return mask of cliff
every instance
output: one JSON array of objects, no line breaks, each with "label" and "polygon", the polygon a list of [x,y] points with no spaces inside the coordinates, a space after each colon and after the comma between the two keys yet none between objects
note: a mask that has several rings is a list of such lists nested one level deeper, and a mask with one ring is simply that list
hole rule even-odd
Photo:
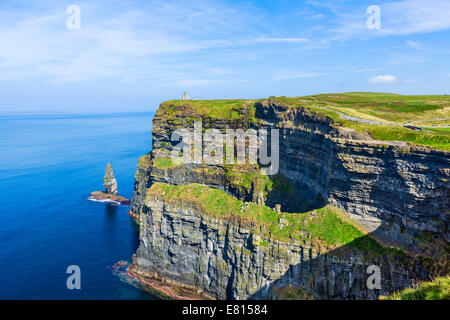
[{"label": "cliff", "polygon": [[[411,285],[415,280],[422,280],[435,273],[444,274],[448,272],[448,259],[450,187],[448,183],[450,163],[448,152],[406,142],[375,140],[368,131],[353,130],[313,107],[294,106],[271,99],[257,101],[237,101],[216,107],[215,102],[163,103],[153,119],[153,148],[151,153],[139,159],[130,214],[141,222],[140,246],[133,260],[132,270],[137,274],[161,279],[205,293],[208,297],[237,299],[258,298],[282,298],[295,292],[318,298],[374,298]],[[178,127],[190,127],[200,119],[204,128],[216,128],[224,132],[226,128],[280,129],[280,149],[279,172],[273,176],[261,176],[258,165],[211,165],[201,164],[177,165],[169,158],[173,145],[169,136]],[[324,243],[323,237],[297,223],[290,227],[303,231],[288,238],[276,239],[277,230],[286,230],[283,222],[272,225],[266,233],[267,224],[248,224],[241,214],[210,217],[217,207],[200,208],[192,189],[179,189],[176,198],[185,200],[169,201],[158,191],[161,184],[174,187],[192,184],[203,184],[209,190],[220,190],[232,199],[260,206],[273,212],[272,208],[280,204],[283,217],[296,217],[314,212],[320,214],[325,206],[344,211],[349,225],[363,232],[357,238],[333,243]],[[367,265],[378,264],[382,273],[383,284],[381,290],[369,290],[366,285]],[[357,247],[369,240],[377,245]],[[382,249],[373,251],[373,246]]]},{"label": "cliff", "polygon": [[[413,279],[425,279],[431,274],[432,266],[430,260],[409,257],[399,251],[381,247],[338,215],[339,210],[331,207],[304,214],[279,214],[266,206],[241,202],[221,191],[197,184],[178,186],[156,183],[147,192],[140,218],[140,246],[133,260],[131,272],[143,277],[162,279],[172,284],[190,288],[209,297],[220,299],[236,299],[283,298],[284,291],[291,287],[296,288],[298,293],[309,297],[333,299],[368,299],[397,290],[413,283]],[[381,271],[382,286],[380,290],[369,290],[366,285],[368,267],[373,264],[379,265]]]}]

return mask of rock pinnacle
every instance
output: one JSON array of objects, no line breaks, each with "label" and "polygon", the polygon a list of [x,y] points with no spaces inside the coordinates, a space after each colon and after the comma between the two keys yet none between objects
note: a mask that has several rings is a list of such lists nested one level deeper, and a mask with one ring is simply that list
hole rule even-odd
[{"label": "rock pinnacle", "polygon": [[117,187],[117,182],[114,175],[111,165],[108,163],[105,170],[105,174],[103,182],[103,185],[105,189],[107,194],[116,195],[118,194]]}]

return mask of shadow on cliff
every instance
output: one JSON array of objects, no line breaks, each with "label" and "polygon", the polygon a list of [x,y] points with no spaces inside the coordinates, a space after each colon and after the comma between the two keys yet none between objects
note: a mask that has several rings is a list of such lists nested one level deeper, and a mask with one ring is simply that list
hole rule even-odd
[{"label": "shadow on cliff", "polygon": [[[303,249],[299,252],[300,263],[293,265],[278,279],[269,279],[271,283],[263,287],[249,297],[249,299],[345,299],[353,300],[368,299],[376,299],[381,295],[386,295],[413,285],[420,281],[427,281],[439,275],[448,274],[448,262],[444,260],[440,263],[432,262],[429,258],[408,256],[398,251],[379,247],[369,235],[365,235],[345,245],[322,254],[317,255],[310,249]],[[379,266],[380,286],[370,289],[369,285],[375,285],[374,279],[376,271],[367,268],[372,265]],[[233,296],[227,295],[227,299],[233,299]]]},{"label": "shadow on cliff", "polygon": [[[311,249],[301,249],[300,255],[300,263],[293,265],[278,279],[270,279],[271,283],[260,289],[249,297],[249,299],[358,299],[376,299],[381,295],[387,295],[406,287],[410,287],[420,281],[428,281],[437,276],[449,274],[449,263],[444,255],[440,261],[434,261],[429,257],[408,255],[399,250],[382,247],[375,239],[392,239],[382,242],[386,245],[393,244],[406,248],[408,244],[408,239],[400,234],[406,232],[402,227],[402,222],[399,216],[392,214],[386,222],[386,216],[380,217],[384,222],[391,226],[391,231],[381,225],[370,233],[325,253],[316,255]],[[329,192],[315,192],[307,186],[300,190],[297,183],[281,174],[272,179],[276,188],[268,196],[268,205],[272,207],[277,203],[282,205],[282,211],[291,213],[311,210],[323,207],[328,202]],[[370,181],[370,190],[365,194],[365,198],[384,203],[390,202],[395,203],[395,211],[406,210],[400,207],[402,203],[409,203],[411,199],[397,198],[401,192],[395,193],[390,190],[386,190],[386,182],[381,177],[390,176],[397,182],[393,187],[400,191],[409,188],[397,171],[396,165],[388,165]],[[367,268],[372,265],[379,267],[380,275],[380,288],[368,288],[368,282],[373,283],[373,270]],[[355,183],[340,184],[339,193],[348,194],[356,188],[361,188],[361,184]],[[312,196],[316,197],[306,202],[306,206],[299,206],[295,204],[304,200],[303,196]],[[335,173],[343,165],[335,161],[332,169]],[[337,179],[351,179],[347,174]],[[283,192],[289,195],[283,197]],[[232,300],[232,295],[226,295]]]},{"label": "shadow on cliff", "polygon": [[[342,246],[317,255],[310,249],[303,249],[299,252],[300,262],[291,266],[279,279],[269,279],[270,283],[251,295],[250,299],[304,299],[310,297],[317,299],[376,299],[381,295],[386,295],[413,285],[420,281],[426,281],[449,273],[448,254],[437,254],[433,244],[426,244],[426,250],[417,244],[422,243],[420,231],[407,228],[404,218],[419,219],[410,206],[420,207],[426,203],[420,203],[411,193],[407,177],[397,162],[388,159],[395,159],[392,149],[387,149],[380,157],[382,163],[378,164],[378,171],[372,172],[370,164],[346,162],[347,157],[352,157],[351,150],[346,153],[334,146],[324,146],[319,157],[301,158],[299,164],[281,153],[280,160],[280,173],[272,178],[273,188],[268,194],[266,205],[272,207],[281,203],[282,211],[291,213],[308,211],[322,207],[328,203],[339,203],[348,212],[355,212],[360,215],[366,215],[366,223],[372,232]],[[367,269],[373,265],[379,267],[380,275],[380,288],[369,288],[368,284],[374,283],[374,269]],[[287,141],[284,150],[289,149],[304,157],[313,151],[296,150]],[[400,250],[384,248],[381,245],[399,247],[413,253],[406,254]],[[366,212],[367,208],[377,206],[376,212]],[[425,252],[437,258],[432,259],[419,254]],[[382,225],[375,219],[371,220],[372,215],[382,221]],[[381,243],[373,239],[382,239]],[[426,207],[432,206],[427,202]],[[295,175],[296,171],[302,174]]]},{"label": "shadow on cliff", "polygon": [[[283,140],[280,150],[292,150],[290,154],[280,153],[280,173],[272,177],[272,190],[268,192],[266,204],[271,207],[281,203],[282,211],[290,213],[303,212],[320,208],[328,203],[339,202],[348,213],[356,210],[349,206],[349,194],[352,198],[351,205],[360,206],[378,204],[377,218],[383,220],[383,225],[372,225],[372,232],[340,247],[331,250],[323,254],[316,255],[311,249],[303,249],[299,253],[300,263],[293,265],[278,279],[270,279],[271,283],[251,295],[250,299],[303,299],[307,298],[324,299],[376,299],[381,295],[386,295],[404,288],[412,286],[419,281],[428,281],[436,276],[448,274],[449,266],[445,254],[439,262],[422,256],[413,257],[398,250],[382,247],[375,239],[383,239],[383,244],[388,245],[392,244],[406,248],[411,245],[403,234],[409,231],[404,229],[401,214],[407,215],[408,209],[404,203],[414,203],[414,199],[409,196],[410,187],[395,162],[383,162],[378,173],[367,173],[355,163],[351,171],[343,165],[347,165],[345,156],[351,156],[351,150],[344,154],[342,159],[336,155],[343,152],[320,136],[311,144],[320,145],[320,151],[309,146],[301,150],[294,148],[292,141]],[[367,269],[372,265],[378,266],[380,271],[380,289],[370,289],[366,283],[374,281],[370,278],[375,271]],[[393,159],[393,155],[383,155]],[[293,161],[292,156],[299,161]]]},{"label": "shadow on cliff", "polygon": [[269,177],[272,182],[271,190],[268,190],[266,204],[271,207],[280,204],[283,212],[295,213],[308,211],[324,207],[328,203],[330,179],[335,172],[339,173],[343,173],[345,169],[340,162],[336,161],[337,147],[322,135],[312,135],[306,132],[298,131],[295,136],[282,133],[285,137],[280,139],[279,154],[279,170],[277,174]]},{"label": "shadow on cliff", "polygon": [[[267,198],[265,202],[266,205],[273,208],[278,204],[280,204],[283,212],[293,213],[304,212],[324,207],[326,204],[327,198],[318,192],[313,192],[305,183],[293,181],[280,172],[270,178],[273,186],[271,190],[267,192]],[[298,190],[302,190],[302,192],[298,192]]]},{"label": "shadow on cliff", "polygon": [[[365,297],[372,298],[412,285],[415,280],[429,280],[430,276],[440,274],[440,264],[434,265],[435,270],[427,263],[427,259],[410,257],[393,250],[382,248],[372,239],[382,239],[383,245],[401,247],[416,254],[422,251],[411,239],[418,231],[406,230],[402,217],[408,217],[409,208],[407,204],[420,206],[410,194],[410,188],[397,162],[390,159],[396,159],[393,149],[385,148],[379,155],[376,169],[373,163],[365,163],[353,154],[352,147],[345,150],[321,136],[312,137],[302,133],[294,137],[281,140],[280,150],[290,150],[280,153],[280,169],[277,175],[270,177],[272,181],[272,189],[268,193],[266,204],[271,207],[281,204],[281,211],[291,213],[304,212],[320,208],[329,203],[338,203],[348,212],[354,212],[364,218],[371,233],[317,257],[312,258],[311,253],[301,253],[301,263],[291,267],[280,279],[276,279],[271,285],[275,289],[292,284],[293,279],[300,281],[299,286],[307,290],[307,295],[314,291],[319,297],[354,299]],[[380,265],[382,285],[380,290],[367,288],[366,282],[370,274],[365,272],[370,265]],[[262,297],[272,290],[266,287],[253,294],[255,298]],[[374,157],[365,150],[359,150],[357,156]],[[308,141],[301,148],[297,148],[298,142],[293,138]],[[379,207],[375,212],[366,212],[369,207]],[[344,261],[358,260],[357,264]],[[442,269],[448,273],[448,264]],[[375,220],[382,220],[382,225]]]}]

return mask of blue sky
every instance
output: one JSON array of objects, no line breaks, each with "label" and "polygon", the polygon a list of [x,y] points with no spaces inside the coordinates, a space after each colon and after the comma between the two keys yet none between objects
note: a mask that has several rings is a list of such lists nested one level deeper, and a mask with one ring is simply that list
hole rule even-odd
[{"label": "blue sky", "polygon": [[[0,112],[46,111],[63,112],[111,112],[155,110],[162,101],[180,97],[186,90],[194,99],[245,98],[261,98],[271,96],[294,96],[332,92],[361,91],[377,91],[410,94],[450,94],[450,0],[364,1],[177,1],[67,1],[1,0],[0,5]],[[368,29],[366,23],[369,16],[366,9],[371,5],[378,5],[381,13],[381,29]],[[66,11],[71,4],[80,7],[81,29],[70,30],[65,24],[70,16]]]}]

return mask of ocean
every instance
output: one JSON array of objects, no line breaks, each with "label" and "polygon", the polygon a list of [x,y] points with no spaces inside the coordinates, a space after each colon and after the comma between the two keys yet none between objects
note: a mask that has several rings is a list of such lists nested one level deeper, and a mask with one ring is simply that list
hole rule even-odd
[{"label": "ocean", "polygon": [[[156,299],[123,281],[112,273],[111,266],[120,260],[130,260],[139,243],[139,228],[128,215],[128,207],[110,205],[86,200],[93,190],[102,190],[104,172],[107,162],[111,163],[118,185],[119,194],[128,198],[132,196],[135,172],[138,158],[151,150],[151,135],[152,113],[125,113],[121,114],[75,115],[0,115],[0,299]],[[78,265],[81,271],[81,289],[68,289],[66,283],[69,276],[66,272],[68,265]]]}]

